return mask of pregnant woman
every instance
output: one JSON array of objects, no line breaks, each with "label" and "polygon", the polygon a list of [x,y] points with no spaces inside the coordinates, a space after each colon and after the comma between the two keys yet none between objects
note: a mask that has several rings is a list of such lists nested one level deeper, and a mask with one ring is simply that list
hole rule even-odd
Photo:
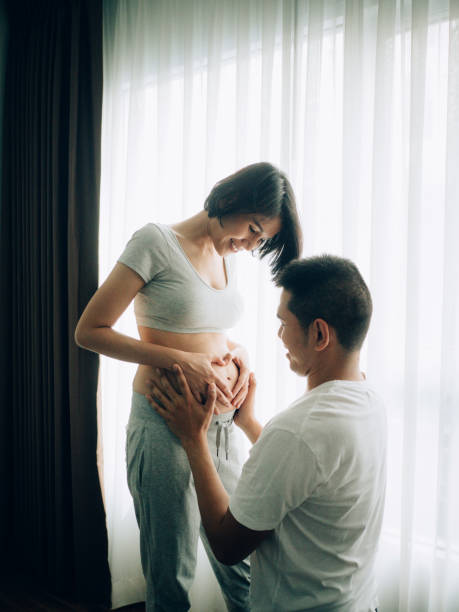
[{"label": "pregnant woman", "polygon": [[[76,342],[82,347],[118,359],[139,364],[133,383],[132,407],[127,432],[127,459],[128,481],[140,530],[141,558],[147,589],[146,611],[151,612],[186,612],[190,606],[188,594],[194,577],[200,521],[195,492],[187,458],[178,440],[150,406],[145,396],[149,392],[148,381],[155,367],[170,369],[176,363],[180,365],[195,396],[201,399],[210,381],[217,385],[218,401],[208,436],[217,468],[229,495],[234,489],[241,467],[237,452],[231,442],[232,422],[247,393],[249,370],[246,351],[227,337],[226,330],[234,326],[242,311],[241,297],[237,294],[231,256],[241,250],[256,251],[260,257],[270,255],[274,279],[286,263],[300,255],[301,235],[293,191],[285,175],[272,165],[265,162],[249,165],[221,181],[212,189],[201,212],[173,226],[150,223],[134,234],[111,273],[92,298],[82,315],[75,332]],[[248,612],[249,567],[247,560],[233,567],[222,566],[214,557],[202,532],[204,546],[230,611]],[[133,299],[140,341],[112,330],[114,324]]]}]

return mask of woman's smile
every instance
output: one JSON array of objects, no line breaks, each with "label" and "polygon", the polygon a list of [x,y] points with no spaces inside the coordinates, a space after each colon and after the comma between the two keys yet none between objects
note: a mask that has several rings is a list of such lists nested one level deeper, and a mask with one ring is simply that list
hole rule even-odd
[{"label": "woman's smile", "polygon": [[220,245],[225,245],[224,249],[228,249],[228,240],[229,242],[229,248],[232,253],[237,253],[241,251],[255,249],[263,243],[266,239],[270,239],[280,231],[281,223],[279,217],[271,218],[265,218],[260,215],[241,215],[229,216],[219,223],[219,232],[215,234],[214,243],[220,242]]},{"label": "woman's smile", "polygon": [[237,246],[232,238],[231,240],[230,238],[231,247],[232,251],[237,253],[238,252],[244,248],[241,246]]}]

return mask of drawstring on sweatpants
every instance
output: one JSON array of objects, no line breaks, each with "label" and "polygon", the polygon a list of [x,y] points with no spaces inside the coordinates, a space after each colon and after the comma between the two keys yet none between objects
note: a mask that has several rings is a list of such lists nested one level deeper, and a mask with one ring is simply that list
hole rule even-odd
[{"label": "drawstring on sweatpants", "polygon": [[228,460],[229,452],[229,432],[228,428],[231,426],[232,420],[224,422],[216,421],[217,428],[216,439],[216,445],[217,457],[219,457],[219,452],[221,437],[222,428],[224,432],[225,444],[225,450],[226,460]]}]

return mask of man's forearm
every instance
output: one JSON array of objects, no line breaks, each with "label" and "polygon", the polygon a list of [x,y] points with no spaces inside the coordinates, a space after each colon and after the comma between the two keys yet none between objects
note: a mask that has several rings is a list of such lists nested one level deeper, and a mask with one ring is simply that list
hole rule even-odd
[{"label": "man's forearm", "polygon": [[203,525],[212,548],[214,548],[214,543],[218,545],[219,531],[222,522],[227,512],[229,503],[229,497],[221,482],[213,462],[208,445],[206,436],[198,440],[194,440],[190,442],[182,441],[183,445],[188,457],[193,475],[196,492]]},{"label": "man's forearm", "polygon": [[187,443],[182,442],[188,456],[194,479],[202,522],[210,545],[217,560],[226,565],[232,565],[242,560],[257,548],[262,541],[269,533],[268,531],[254,531],[239,523],[234,517],[229,509],[229,498],[221,482],[215,467],[205,438],[199,442]]},{"label": "man's forearm", "polygon": [[257,441],[262,431],[263,427],[259,421],[254,418],[247,423],[242,423],[240,424],[236,422],[251,442],[253,445]]}]

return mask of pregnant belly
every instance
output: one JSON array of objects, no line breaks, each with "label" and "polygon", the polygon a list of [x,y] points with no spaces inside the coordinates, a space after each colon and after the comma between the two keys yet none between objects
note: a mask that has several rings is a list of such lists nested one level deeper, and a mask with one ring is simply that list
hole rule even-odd
[{"label": "pregnant belly", "polygon": [[[147,366],[141,365],[138,369],[137,373],[134,379],[133,390],[144,395],[150,391],[147,381],[153,376],[153,368]],[[239,371],[236,365],[232,361],[227,366],[222,366],[213,363],[213,367],[216,372],[226,383],[230,390],[233,389],[238,378]],[[216,407],[220,413],[228,412],[234,409],[233,408],[224,404],[217,400]]]},{"label": "pregnant belly", "polygon": [[[139,327],[139,333],[142,340],[177,349],[189,352],[196,352],[219,356],[223,357],[226,352],[228,352],[227,339],[224,334],[178,334],[160,331],[149,328]],[[234,362],[231,362],[225,366],[220,366],[213,363],[213,368],[226,383],[230,390],[234,388],[240,372]],[[133,382],[133,387],[134,391],[143,394],[149,393],[149,388],[146,381],[152,377],[153,370],[150,366],[140,365]],[[217,407],[219,412],[227,412],[233,409],[217,401]]]}]

